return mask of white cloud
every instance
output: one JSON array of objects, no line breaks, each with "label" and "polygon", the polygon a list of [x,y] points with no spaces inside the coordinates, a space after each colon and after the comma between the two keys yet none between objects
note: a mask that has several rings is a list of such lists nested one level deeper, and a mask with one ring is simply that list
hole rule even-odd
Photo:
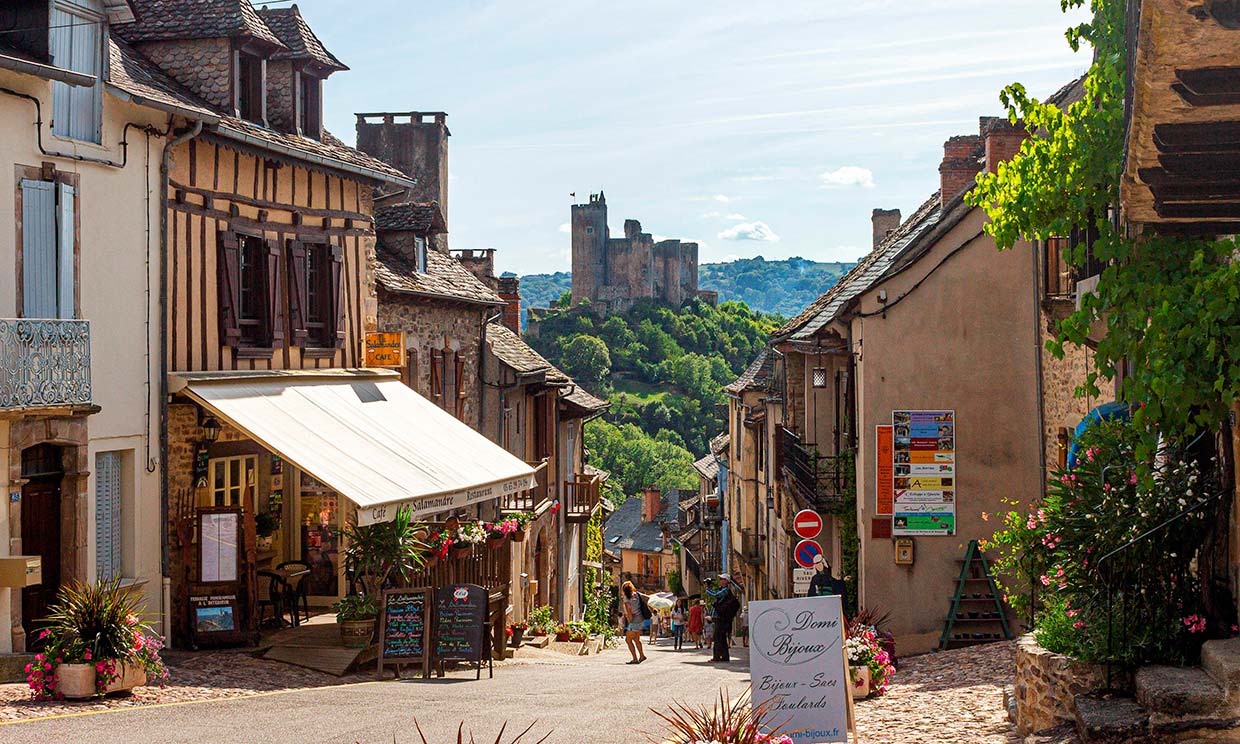
[{"label": "white cloud", "polygon": [[718,233],[717,237],[726,240],[748,240],[764,242],[777,242],[781,239],[766,223],[759,221],[739,223]]},{"label": "white cloud", "polygon": [[559,226],[559,231],[563,233],[571,233],[571,227],[569,223],[564,223]]},{"label": "white cloud", "polygon": [[745,215],[738,213],[732,213],[725,216],[729,220],[739,221],[743,221],[747,219]]},{"label": "white cloud", "polygon": [[869,169],[857,166],[843,166],[835,170],[824,172],[821,177],[825,187],[856,187],[873,188],[875,184],[873,174]]},{"label": "white cloud", "polygon": [[713,210],[711,211],[707,211],[700,216],[705,219],[713,219],[723,217],[723,213]]},{"label": "white cloud", "polygon": [[725,195],[721,194],[717,194],[712,197],[714,201],[722,203],[727,203],[731,201],[731,198]]}]

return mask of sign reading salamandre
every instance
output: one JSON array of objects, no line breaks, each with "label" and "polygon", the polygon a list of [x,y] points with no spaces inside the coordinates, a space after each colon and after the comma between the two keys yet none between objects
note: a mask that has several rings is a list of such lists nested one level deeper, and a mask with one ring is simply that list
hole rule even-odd
[{"label": "sign reading salamandre", "polygon": [[750,663],[753,706],[765,706],[767,723],[785,733],[797,744],[817,744],[848,741],[850,696],[843,638],[844,633],[841,599],[838,595],[750,602]]}]

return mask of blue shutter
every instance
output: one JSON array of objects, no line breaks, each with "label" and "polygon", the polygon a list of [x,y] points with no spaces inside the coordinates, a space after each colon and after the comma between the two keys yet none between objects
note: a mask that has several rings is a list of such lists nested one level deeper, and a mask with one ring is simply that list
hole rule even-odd
[{"label": "blue shutter", "polygon": [[121,544],[122,460],[120,452],[101,452],[96,455],[95,469],[96,485],[96,551],[98,580],[107,580],[121,576]]},{"label": "blue shutter", "polygon": [[96,83],[89,87],[72,86],[59,82],[53,82],[53,132],[59,136],[96,143],[100,143],[101,87],[99,81],[102,71],[102,35],[103,21],[97,18],[73,14],[53,7],[50,17],[50,43],[53,65],[96,77]]},{"label": "blue shutter", "polygon": [[26,179],[21,180],[22,197],[22,316],[29,318],[54,318],[57,314],[57,271],[55,186],[52,182]]},{"label": "blue shutter", "polygon": [[56,318],[71,319],[75,317],[75,225],[75,187],[60,182],[57,186],[59,195],[57,210],[57,312]]}]

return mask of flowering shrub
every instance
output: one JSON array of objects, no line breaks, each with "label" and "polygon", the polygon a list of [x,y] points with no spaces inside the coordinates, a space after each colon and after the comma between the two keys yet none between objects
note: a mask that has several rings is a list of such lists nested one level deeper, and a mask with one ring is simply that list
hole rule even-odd
[{"label": "flowering shrub", "polygon": [[518,531],[519,527],[518,522],[515,518],[510,518],[499,522],[493,523],[485,523],[484,527],[486,531],[488,538],[494,539],[506,537]]},{"label": "flowering shrub", "polygon": [[871,689],[873,695],[878,696],[884,694],[895,671],[890,655],[883,649],[876,629],[871,626],[860,626],[846,638],[845,644],[849,666],[864,666],[870,669]]},{"label": "flowering shrub", "polygon": [[1023,512],[1013,510],[1001,516],[1003,527],[985,547],[995,549],[1003,592],[1011,606],[1034,617],[1034,630],[1044,648],[1085,660],[1126,664],[1187,662],[1197,653],[1208,625],[1196,610],[1200,602],[1195,565],[1212,506],[1196,461],[1165,446],[1157,447],[1158,457],[1151,463],[1137,462],[1135,453],[1147,449],[1142,446],[1144,432],[1126,422],[1100,422],[1083,433],[1076,442],[1083,453],[1074,469],[1054,472],[1044,501]]},{"label": "flowering shrub", "polygon": [[447,530],[441,530],[429,536],[426,542],[430,553],[442,560],[446,559],[451,549],[455,543],[455,535],[451,532]]}]

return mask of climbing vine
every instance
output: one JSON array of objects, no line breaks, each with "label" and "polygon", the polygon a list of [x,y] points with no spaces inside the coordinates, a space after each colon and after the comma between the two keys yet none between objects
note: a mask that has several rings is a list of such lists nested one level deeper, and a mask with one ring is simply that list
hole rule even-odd
[{"label": "climbing vine", "polygon": [[[1082,295],[1079,309],[1060,324],[1058,337],[1047,346],[1061,358],[1066,344],[1084,345],[1091,325],[1103,324],[1107,333],[1095,350],[1095,368],[1077,394],[1099,396],[1099,383],[1125,370],[1120,389],[1120,399],[1141,403],[1133,418],[1147,431],[1191,434],[1217,428],[1240,389],[1240,267],[1230,259],[1237,250],[1236,241],[1130,233],[1111,216],[1118,204],[1125,145],[1126,11],[1124,0],[1089,0],[1092,19],[1068,29],[1066,36],[1074,51],[1087,44],[1094,49],[1094,61],[1084,81],[1084,97],[1064,108],[1032,98],[1021,84],[1008,85],[999,96],[1013,124],[1019,122],[1036,135],[1025,141],[1015,158],[980,176],[968,202],[985,209],[991,219],[986,229],[1001,250],[1012,248],[1018,240],[1042,240],[1093,227],[1099,235],[1092,245],[1094,259],[1105,263],[1096,293]],[[1064,256],[1073,267],[1084,267],[1088,259],[1084,244]],[[1085,6],[1087,0],[1059,0],[1064,12]],[[1145,441],[1137,455],[1144,460],[1154,440]]]}]

